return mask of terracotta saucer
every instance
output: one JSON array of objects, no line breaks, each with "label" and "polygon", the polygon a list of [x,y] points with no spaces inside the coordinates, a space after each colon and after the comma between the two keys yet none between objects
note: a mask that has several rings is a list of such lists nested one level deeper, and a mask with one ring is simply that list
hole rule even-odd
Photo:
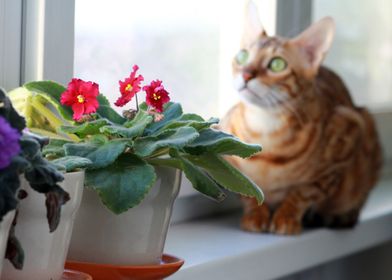
[{"label": "terracotta saucer", "polygon": [[66,269],[63,274],[61,280],[93,280],[93,278],[89,275],[85,273],[73,270],[70,270]]},{"label": "terracotta saucer", "polygon": [[91,275],[94,280],[154,280],[163,279],[173,274],[184,264],[184,260],[178,258],[174,256],[163,254],[161,264],[156,265],[134,266],[120,266],[104,264],[85,263],[83,262],[67,261],[66,268],[85,272]]}]

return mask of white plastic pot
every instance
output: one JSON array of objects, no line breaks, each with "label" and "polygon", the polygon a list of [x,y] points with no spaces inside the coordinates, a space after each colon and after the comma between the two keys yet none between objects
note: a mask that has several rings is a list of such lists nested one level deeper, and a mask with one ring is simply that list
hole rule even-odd
[{"label": "white plastic pot", "polygon": [[15,235],[19,240],[23,248],[25,255],[24,265],[22,270],[17,270],[8,262],[4,263],[4,268],[1,279],[4,280],[57,280],[61,278],[63,271],[72,231],[74,220],[81,201],[84,186],[84,171],[68,173],[64,174],[65,180],[59,185],[70,194],[71,199],[62,207],[60,224],[54,233],[50,233],[46,216],[45,195],[39,193],[31,189],[26,180],[22,179],[21,189],[24,189],[28,193],[27,197],[20,202],[18,210],[17,224],[15,230]]},{"label": "white plastic pot", "polygon": [[171,168],[156,168],[157,176],[157,181],[143,201],[138,205],[119,215],[112,213],[103,205],[98,196],[94,191],[86,189],[84,194],[83,199],[75,224],[68,257],[69,260],[104,264],[125,265],[155,264],[160,263],[172,210],[173,203],[178,194],[181,177],[181,172]]},{"label": "white plastic pot", "polygon": [[4,260],[5,252],[7,244],[9,233],[10,228],[15,215],[15,210],[11,211],[9,211],[3,218],[2,222],[0,224],[0,259],[0,276],[2,271],[3,266],[3,262],[7,262],[7,260]]}]

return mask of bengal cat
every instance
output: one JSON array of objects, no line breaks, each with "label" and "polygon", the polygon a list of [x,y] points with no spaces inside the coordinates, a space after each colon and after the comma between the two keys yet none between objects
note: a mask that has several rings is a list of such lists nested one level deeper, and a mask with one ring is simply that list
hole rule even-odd
[{"label": "bengal cat", "polygon": [[221,129],[235,135],[245,142],[261,144],[264,150],[250,159],[228,158],[231,162],[260,186],[265,194],[265,203],[259,206],[254,199],[243,197],[244,213],[240,224],[244,230],[256,232],[268,232],[287,235],[300,233],[307,219],[309,224],[333,227],[351,227],[356,224],[360,210],[377,179],[382,162],[379,142],[373,119],[366,109],[355,106],[343,81],[332,71],[320,65],[331,45],[334,34],[334,21],[328,17],[316,22],[294,39],[267,36],[260,23],[255,6],[250,2],[246,10],[246,21],[240,50],[233,62],[234,80],[242,100],[229,111],[220,124]]}]

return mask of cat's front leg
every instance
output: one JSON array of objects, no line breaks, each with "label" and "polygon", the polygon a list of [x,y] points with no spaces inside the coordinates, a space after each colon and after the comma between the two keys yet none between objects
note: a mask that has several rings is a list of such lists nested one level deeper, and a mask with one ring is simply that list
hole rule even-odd
[{"label": "cat's front leg", "polygon": [[255,232],[267,232],[269,227],[271,213],[269,208],[264,202],[262,205],[258,205],[257,201],[253,198],[245,197],[241,197],[243,205],[244,212],[243,216],[241,220],[241,228],[246,231]]},{"label": "cat's front leg", "polygon": [[275,212],[272,218],[269,229],[269,232],[284,235],[292,235],[301,233],[303,216],[309,208],[322,202],[328,197],[335,188],[337,180],[337,176],[327,176],[319,182],[312,184],[295,187],[284,199]]}]

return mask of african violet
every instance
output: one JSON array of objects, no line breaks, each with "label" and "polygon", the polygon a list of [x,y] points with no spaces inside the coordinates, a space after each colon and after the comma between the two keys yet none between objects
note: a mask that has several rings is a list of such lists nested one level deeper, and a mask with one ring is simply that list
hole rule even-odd
[{"label": "african violet", "polygon": [[[17,208],[18,199],[22,199],[26,195],[21,192],[17,193],[20,186],[20,176],[23,175],[30,185],[32,189],[46,196],[46,200],[47,216],[50,232],[55,231],[60,221],[61,207],[70,199],[68,193],[57,184],[64,179],[62,174],[58,171],[56,166],[45,159],[41,153],[41,148],[50,141],[46,138],[39,137],[26,131],[26,126],[24,118],[17,113],[3,90],[0,89],[0,219],[2,219],[6,213]],[[14,233],[14,227],[16,224],[17,220],[16,218],[11,229],[7,249],[6,256],[13,264],[17,268],[22,268],[24,256],[23,251]],[[83,157],[78,160],[78,167],[88,164]]]},{"label": "african violet", "polygon": [[261,203],[264,195],[255,184],[226,161],[223,156],[232,155],[248,157],[261,150],[260,146],[243,143],[239,139],[210,127],[219,121],[215,118],[206,120],[195,114],[184,114],[180,104],[168,102],[170,98],[161,81],[157,80],[144,87],[140,87],[144,77],[136,75],[137,65],[130,76],[120,83],[121,95],[115,104],[119,106],[124,106],[143,89],[146,94],[146,101],[134,110],[125,110],[122,117],[110,105],[108,101],[99,91],[96,83],[73,79],[66,88],[61,85],[51,81],[30,82],[10,93],[10,97],[17,108],[25,115],[29,129],[53,138],[44,150],[46,156],[53,159],[61,156],[64,165],[73,165],[73,160],[69,157],[77,156],[89,159],[93,163],[86,169],[86,186],[95,190],[99,195],[103,203],[112,211],[117,214],[124,212],[140,203],[154,184],[156,177],[154,166],[169,166],[182,170],[196,190],[218,201],[223,200],[225,196],[223,189],[244,195],[254,197]]}]

